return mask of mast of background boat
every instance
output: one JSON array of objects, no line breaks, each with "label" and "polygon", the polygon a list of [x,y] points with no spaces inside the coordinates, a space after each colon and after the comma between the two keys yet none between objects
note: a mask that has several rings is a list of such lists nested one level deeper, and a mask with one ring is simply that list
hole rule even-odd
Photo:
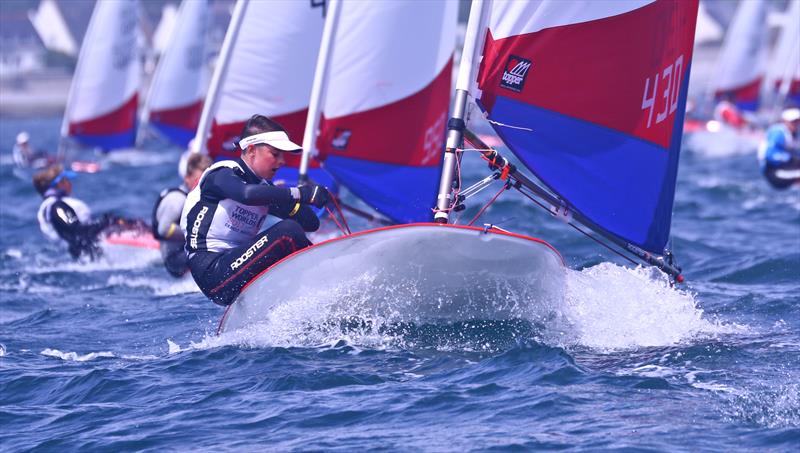
[{"label": "mast of background boat", "polygon": [[239,32],[249,1],[250,0],[237,0],[227,32],[223,42],[216,66],[203,107],[195,139],[195,147],[190,147],[192,152],[196,152],[208,154],[207,145],[208,133],[211,126],[211,121],[216,111],[218,100],[218,93],[227,73],[229,60]]},{"label": "mast of background boat", "polygon": [[438,223],[449,223],[449,218],[456,160],[456,150],[461,146],[465,124],[464,120],[469,93],[475,67],[482,53],[490,2],[482,0],[473,0],[471,6],[456,86],[453,114],[448,123],[448,129],[442,174],[440,182],[434,221]]},{"label": "mast of background boat", "polygon": [[[66,156],[66,143],[69,132],[69,114],[76,94],[75,92],[78,80],[80,80],[81,68],[81,62],[84,55],[87,51],[87,47],[86,43],[82,43],[78,55],[77,64],[73,75],[66,105],[63,116],[57,153],[57,159],[62,162]],[[85,35],[90,36],[91,30],[97,26],[96,12],[99,7],[99,2],[95,4]]]},{"label": "mast of background boat", "polygon": [[324,101],[325,91],[329,69],[329,61],[333,51],[334,37],[338,26],[341,4],[341,0],[329,0],[327,13],[322,35],[310,100],[302,145],[303,151],[298,172],[298,183],[307,182],[307,174],[310,157],[316,149],[315,145],[321,113],[321,106]]}]

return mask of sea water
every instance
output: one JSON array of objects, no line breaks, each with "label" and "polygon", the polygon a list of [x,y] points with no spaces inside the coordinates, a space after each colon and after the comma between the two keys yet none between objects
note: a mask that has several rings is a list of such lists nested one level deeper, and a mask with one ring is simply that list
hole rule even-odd
[{"label": "sea water", "polygon": [[[758,173],[754,153],[723,156],[685,149],[680,165],[673,224],[673,248],[688,282],[674,289],[662,274],[623,262],[512,192],[502,195],[483,217],[504,228],[542,238],[559,248],[569,267],[563,301],[554,306],[532,308],[539,316],[505,321],[482,319],[454,324],[389,324],[391,303],[363,318],[364,299],[340,309],[337,322],[319,316],[313,299],[280,308],[268,324],[219,336],[215,333],[222,309],[205,299],[190,280],[172,280],[156,259],[124,255],[92,263],[72,262],[63,248],[43,241],[35,217],[40,200],[26,176],[12,171],[10,149],[17,131],[27,128],[36,147],[55,147],[59,118],[0,121],[0,451],[240,450],[399,451],[528,450],[797,451],[800,444],[800,190],[772,191]],[[147,218],[161,188],[177,184],[177,149],[127,156],[124,162],[106,162],[103,172],[78,176],[74,193],[96,210]],[[469,220],[497,191],[491,188],[474,199],[461,221]],[[465,179],[485,176],[484,165],[465,163]],[[485,308],[504,301],[487,299]]]}]

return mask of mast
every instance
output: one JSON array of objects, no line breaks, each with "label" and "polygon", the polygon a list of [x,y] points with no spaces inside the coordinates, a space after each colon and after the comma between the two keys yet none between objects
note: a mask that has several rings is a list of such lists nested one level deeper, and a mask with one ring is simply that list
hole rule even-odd
[{"label": "mast", "polygon": [[192,152],[208,153],[207,146],[207,138],[211,125],[211,121],[216,111],[218,100],[219,89],[224,81],[228,68],[228,63],[240,29],[249,1],[250,0],[237,0],[232,16],[230,24],[227,31],[210,85],[203,108],[199,122],[197,132],[195,138],[195,147],[190,147]]},{"label": "mast", "polygon": [[491,0],[473,0],[471,6],[456,86],[453,114],[448,123],[448,130],[442,174],[440,181],[436,210],[434,221],[438,223],[449,223],[449,212],[456,159],[456,149],[461,145],[465,126],[464,120],[470,86],[475,68],[482,52],[487,19]]},{"label": "mast", "polygon": [[324,100],[330,57],[333,51],[335,34],[338,27],[339,16],[341,9],[341,0],[329,0],[328,12],[323,31],[316,67],[302,144],[303,148],[299,169],[298,182],[301,183],[307,181],[307,174],[310,157],[315,150],[315,143],[318,131],[321,112],[321,106]]}]

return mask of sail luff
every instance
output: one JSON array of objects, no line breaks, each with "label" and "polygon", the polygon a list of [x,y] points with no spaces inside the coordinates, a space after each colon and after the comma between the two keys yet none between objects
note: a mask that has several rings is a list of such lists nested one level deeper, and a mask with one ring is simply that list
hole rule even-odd
[{"label": "sail luff", "polygon": [[339,17],[342,5],[340,0],[329,0],[327,15],[324,26],[314,77],[302,144],[303,150],[299,167],[298,182],[303,182],[307,180],[307,176],[310,157],[317,150],[315,145],[319,127],[322,106],[324,102],[327,79],[329,71],[329,63],[334,47],[334,38],[338,27]]},{"label": "sail luff", "polygon": [[439,223],[449,223],[449,210],[452,200],[452,187],[455,175],[456,150],[462,143],[465,114],[470,86],[473,82],[473,76],[482,48],[483,39],[486,29],[486,20],[490,8],[491,0],[474,0],[471,6],[456,86],[455,99],[452,116],[448,124],[448,128],[445,153],[438,193],[436,210],[434,220]]},{"label": "sail luff", "polygon": [[203,108],[195,137],[195,147],[190,151],[208,154],[207,141],[212,119],[217,109],[220,89],[225,79],[227,73],[229,60],[250,0],[237,0],[230,24],[224,40],[214,73],[213,73],[209,88]]}]

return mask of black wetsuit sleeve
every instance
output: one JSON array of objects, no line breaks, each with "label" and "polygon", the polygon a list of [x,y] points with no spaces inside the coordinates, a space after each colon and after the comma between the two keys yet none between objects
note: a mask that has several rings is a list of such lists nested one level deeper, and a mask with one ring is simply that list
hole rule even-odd
[{"label": "black wetsuit sleeve", "polygon": [[290,215],[291,211],[295,209],[296,201],[290,206],[288,207],[284,205],[269,205],[270,214],[283,219],[292,219],[298,222],[306,232],[310,232],[317,231],[320,225],[319,219],[313,210],[308,205],[301,205],[294,215]]},{"label": "black wetsuit sleeve", "polygon": [[295,203],[288,188],[272,186],[263,184],[248,184],[235,174],[232,168],[220,168],[208,174],[202,184],[203,193],[221,200],[227,198],[248,206],[263,206],[272,205],[287,206]]},{"label": "black wetsuit sleeve", "polygon": [[73,258],[77,258],[84,253],[89,254],[91,258],[95,258],[100,251],[96,243],[98,234],[108,225],[108,221],[104,219],[97,221],[86,223],[81,223],[75,211],[66,203],[60,200],[53,203],[50,209],[50,221],[58,235],[68,243],[69,248],[69,252]]},{"label": "black wetsuit sleeve", "polygon": [[228,198],[240,203],[251,206],[269,206],[270,214],[283,219],[291,218],[297,221],[307,231],[316,231],[319,227],[319,220],[310,207],[303,205],[293,216],[289,215],[298,202],[291,196],[290,188],[273,186],[264,184],[248,184],[235,174],[232,168],[221,168],[208,174],[202,184],[203,193],[220,200]]}]

